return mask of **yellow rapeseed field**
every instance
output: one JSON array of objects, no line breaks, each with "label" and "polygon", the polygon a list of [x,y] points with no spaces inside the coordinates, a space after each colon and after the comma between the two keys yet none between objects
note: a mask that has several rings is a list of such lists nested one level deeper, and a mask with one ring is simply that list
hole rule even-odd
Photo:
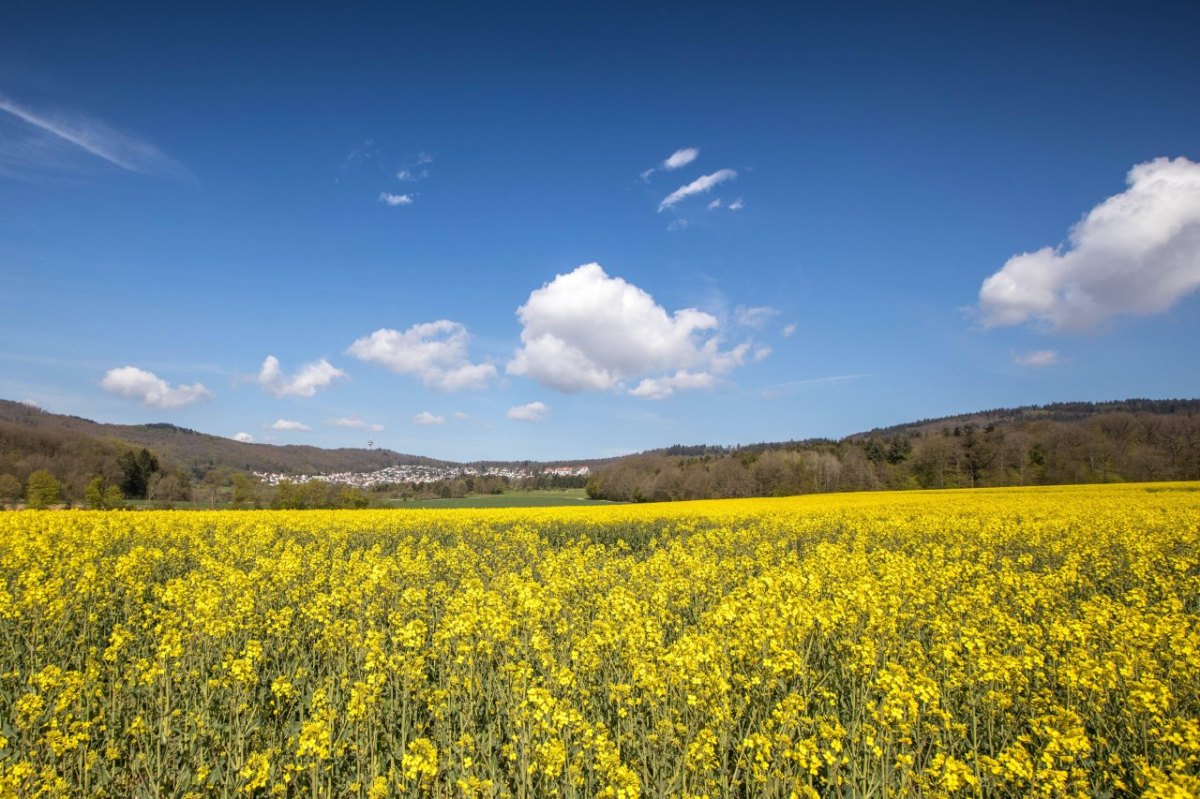
[{"label": "yellow rapeseed field", "polygon": [[1200,795],[1200,483],[868,494],[600,508],[421,511],[19,512],[0,514],[0,797],[701,797],[1179,797]]}]

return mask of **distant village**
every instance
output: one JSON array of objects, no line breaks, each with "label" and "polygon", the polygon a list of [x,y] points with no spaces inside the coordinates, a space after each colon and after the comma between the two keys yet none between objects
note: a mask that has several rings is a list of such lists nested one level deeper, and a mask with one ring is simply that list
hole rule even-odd
[{"label": "distant village", "polygon": [[253,472],[254,477],[266,484],[275,486],[282,482],[300,483],[316,480],[362,488],[393,484],[424,484],[464,477],[491,477],[504,478],[511,481],[536,477],[540,475],[555,477],[587,476],[590,472],[589,466],[552,466],[537,468],[526,468],[507,466],[491,466],[485,467],[459,466],[398,465],[370,472],[345,472],[325,474],[303,475],[262,472]]}]

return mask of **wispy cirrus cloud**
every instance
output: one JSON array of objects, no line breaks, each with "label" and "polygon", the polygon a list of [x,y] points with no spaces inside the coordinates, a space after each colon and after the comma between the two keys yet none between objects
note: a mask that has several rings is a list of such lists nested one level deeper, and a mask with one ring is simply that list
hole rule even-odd
[{"label": "wispy cirrus cloud", "polygon": [[729,180],[736,178],[738,174],[735,170],[726,168],[710,174],[702,176],[691,182],[680,187],[663,199],[659,204],[658,211],[661,212],[677,204],[688,197],[710,191],[713,187]]},{"label": "wispy cirrus cloud", "polygon": [[808,386],[840,384],[876,376],[871,373],[837,375],[797,380],[768,386],[759,390],[763,399],[778,399],[789,395],[800,389]]},{"label": "wispy cirrus cloud", "polygon": [[748,307],[744,306],[736,306],[734,313],[734,318],[737,324],[743,326],[761,330],[770,319],[780,313],[777,309],[767,306]]},{"label": "wispy cirrus cloud", "polygon": [[[429,177],[430,173],[428,166],[433,163],[433,156],[425,152],[421,152],[416,156],[407,160],[404,166],[395,171],[394,178],[402,182],[411,183],[419,182]],[[379,194],[379,201],[390,207],[396,207],[412,205],[415,201],[417,194],[407,192],[402,194],[385,191]]]},{"label": "wispy cirrus cloud", "polygon": [[0,160],[11,169],[26,166],[34,169],[61,168],[70,164],[70,153],[85,153],[124,170],[148,176],[194,183],[198,180],[187,167],[148,142],[125,133],[99,120],[79,112],[36,109],[0,94],[0,110],[10,119],[22,123],[23,135],[0,138]]},{"label": "wispy cirrus cloud", "polygon": [[421,152],[404,167],[400,168],[394,175],[398,180],[412,182],[419,181],[429,176],[430,172],[427,166],[433,163],[433,156],[425,152]]}]

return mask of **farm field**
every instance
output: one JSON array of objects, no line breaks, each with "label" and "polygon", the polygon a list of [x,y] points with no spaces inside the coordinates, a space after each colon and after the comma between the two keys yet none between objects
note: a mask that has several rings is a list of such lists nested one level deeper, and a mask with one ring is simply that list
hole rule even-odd
[{"label": "farm field", "polygon": [[492,508],[577,506],[596,505],[613,505],[612,501],[589,499],[584,489],[536,489],[528,490],[507,491],[501,494],[475,494],[459,498],[399,500],[393,501],[393,506],[399,508]]},{"label": "farm field", "polygon": [[702,797],[1196,796],[1200,785],[1200,483],[855,494],[606,507],[364,511],[18,512],[0,514],[0,797]]}]

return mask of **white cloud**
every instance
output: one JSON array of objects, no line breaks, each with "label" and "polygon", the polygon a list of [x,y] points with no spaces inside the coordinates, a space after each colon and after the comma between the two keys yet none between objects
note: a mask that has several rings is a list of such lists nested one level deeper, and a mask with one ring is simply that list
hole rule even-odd
[{"label": "white cloud", "polygon": [[313,397],[318,390],[327,386],[336,378],[343,378],[347,376],[345,372],[333,366],[324,359],[306,364],[294,375],[289,378],[283,374],[278,359],[273,356],[266,356],[256,381],[267,391],[277,397],[292,395],[306,397]]},{"label": "white cloud", "polygon": [[469,415],[465,413],[460,411],[453,412],[453,417],[457,420],[464,421],[470,419]]},{"label": "white cloud", "polygon": [[378,198],[380,202],[384,203],[390,207],[404,206],[411,205],[414,201],[413,196],[409,194],[394,194],[387,192],[381,192]]},{"label": "white cloud", "polygon": [[707,207],[710,211],[719,209],[723,207],[731,211],[738,211],[744,208],[745,204],[742,198],[738,198],[727,204],[724,204],[722,198],[716,198],[709,203]]},{"label": "white cloud", "polygon": [[661,167],[666,170],[674,170],[692,163],[699,155],[699,148],[681,148],[663,161]]},{"label": "white cloud", "polygon": [[1056,330],[1080,330],[1090,328],[1118,314],[1145,315],[1163,312],[1200,286],[1200,164],[1181,158],[1161,158],[1135,165],[1127,174],[1128,189],[1103,201],[1070,230],[1068,243],[1057,248],[1048,247],[1011,257],[1001,269],[983,282],[978,299],[985,329],[1032,322]]},{"label": "white cloud", "polygon": [[662,211],[693,195],[707,192],[713,187],[723,182],[737,177],[737,171],[730,169],[721,169],[714,173],[703,176],[677,189],[660,202],[658,210]]},{"label": "white cloud", "polygon": [[25,152],[35,154],[56,142],[64,142],[122,169],[140,174],[195,182],[195,177],[183,164],[168,156],[156,147],[112,128],[100,121],[77,113],[35,111],[0,94],[0,111],[6,112],[32,127],[41,139],[25,143]]},{"label": "white cloud", "polygon": [[434,414],[428,411],[424,411],[417,414],[413,417],[413,422],[420,425],[439,425],[444,424],[446,420],[444,416]]},{"label": "white cloud", "polygon": [[508,365],[507,371],[565,392],[615,389],[626,380],[688,370],[722,373],[744,363],[751,344],[746,342],[724,351],[716,334],[719,324],[714,316],[691,307],[670,314],[642,289],[616,277],[611,277],[596,263],[581,266],[534,291],[517,313],[523,327],[521,334],[522,345]]},{"label": "white cloud", "polygon": [[468,332],[462,324],[448,320],[440,320],[436,322],[417,324],[402,332],[392,329],[380,329],[368,336],[356,340],[346,352],[357,358],[382,365],[397,373],[413,375],[426,385],[448,391],[483,388],[497,373],[496,367],[489,363],[470,364],[467,353]]},{"label": "white cloud", "polygon": [[643,172],[640,177],[645,181],[650,179],[653,173],[660,170],[669,171],[677,169],[687,165],[695,161],[700,152],[698,148],[682,148],[677,150],[657,165]]},{"label": "white cloud", "polygon": [[667,231],[674,232],[687,229],[689,226],[688,220],[684,218],[680,218],[672,221],[667,225]]},{"label": "white cloud", "polygon": [[784,337],[790,337],[795,334],[798,326],[794,323],[789,323],[782,328],[781,332]]},{"label": "white cloud", "polygon": [[1022,354],[1015,354],[1013,360],[1019,365],[1032,368],[1043,368],[1055,365],[1060,362],[1059,354],[1053,350],[1040,350]]},{"label": "white cloud", "polygon": [[304,432],[311,431],[312,427],[297,421],[287,420],[282,418],[277,420],[269,426],[271,429],[279,431],[302,431]]},{"label": "white cloud", "polygon": [[805,387],[821,385],[834,385],[874,377],[874,374],[867,373],[865,374],[852,374],[821,377],[791,381],[768,386],[759,390],[763,399],[772,400],[788,396]]},{"label": "white cloud", "polygon": [[325,421],[326,425],[338,427],[356,429],[379,432],[384,430],[384,426],[380,424],[367,422],[353,415],[351,416],[336,418]]},{"label": "white cloud", "polygon": [[234,440],[242,443],[253,443],[255,439],[252,435],[246,432],[238,432],[233,437]]},{"label": "white cloud", "polygon": [[427,153],[421,152],[414,158],[409,161],[410,168],[402,168],[397,171],[395,176],[398,180],[408,182],[414,182],[422,180],[429,176],[429,170],[420,168],[433,162],[433,157]]},{"label": "white cloud", "polygon": [[718,379],[709,373],[680,370],[673,375],[654,378],[645,378],[634,388],[629,391],[631,395],[649,399],[660,400],[669,397],[677,390],[712,389],[717,384]]},{"label": "white cloud", "polygon": [[736,323],[742,326],[758,329],[762,329],[768,320],[779,313],[777,309],[767,306],[748,307],[738,306],[735,310],[734,315]]},{"label": "white cloud", "polygon": [[526,404],[512,407],[507,412],[507,417],[515,420],[532,422],[539,421],[545,418],[549,411],[548,406],[542,402],[538,401],[534,401]]},{"label": "white cloud", "polygon": [[200,383],[173,387],[153,373],[131,366],[109,369],[99,385],[106,390],[126,398],[135,399],[150,407],[169,409],[181,407],[202,400],[212,398],[214,394]]}]

